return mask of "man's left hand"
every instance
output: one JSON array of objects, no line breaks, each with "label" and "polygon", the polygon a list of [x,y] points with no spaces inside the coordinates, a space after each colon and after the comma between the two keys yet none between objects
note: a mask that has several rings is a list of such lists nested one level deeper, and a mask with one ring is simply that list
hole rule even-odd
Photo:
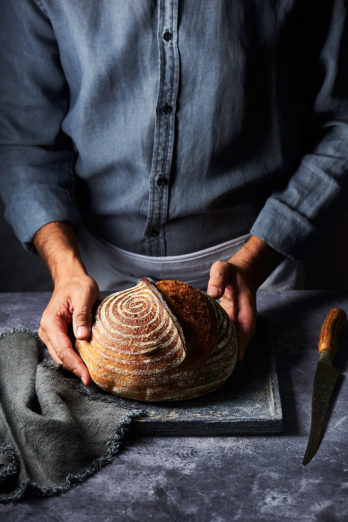
[{"label": "man's left hand", "polygon": [[226,311],[236,328],[238,339],[238,360],[242,361],[247,347],[255,331],[257,314],[256,301],[256,293],[258,288],[282,260],[284,256],[276,251],[259,238],[252,235],[242,248],[231,258],[227,261],[217,260],[211,267],[207,293],[211,298],[220,299],[220,304]]},{"label": "man's left hand", "polygon": [[232,262],[217,261],[211,266],[210,277],[207,292],[209,296],[216,299],[220,298],[220,304],[226,311],[233,323],[236,329],[238,338],[238,360],[242,362],[245,351],[255,331],[257,314],[256,303],[256,289],[252,284],[250,276],[247,271],[237,264]]}]

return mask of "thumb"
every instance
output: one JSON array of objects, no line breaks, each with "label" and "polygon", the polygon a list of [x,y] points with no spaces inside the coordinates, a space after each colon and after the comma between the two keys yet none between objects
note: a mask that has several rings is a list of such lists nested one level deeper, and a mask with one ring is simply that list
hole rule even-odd
[{"label": "thumb", "polygon": [[224,294],[225,288],[230,279],[233,267],[230,263],[220,260],[213,263],[210,270],[210,276],[208,284],[207,293],[211,298],[218,299]]},{"label": "thumb", "polygon": [[74,335],[78,339],[87,339],[90,337],[92,320],[92,309],[93,303],[91,299],[86,298],[85,300],[79,301],[74,305],[74,309],[72,318]]}]

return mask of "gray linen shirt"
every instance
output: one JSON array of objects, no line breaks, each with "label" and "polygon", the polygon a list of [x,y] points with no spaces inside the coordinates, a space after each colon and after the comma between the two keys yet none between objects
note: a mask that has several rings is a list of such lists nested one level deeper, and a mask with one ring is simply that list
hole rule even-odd
[{"label": "gray linen shirt", "polygon": [[0,0],[0,172],[0,187],[8,219],[21,241],[29,246],[35,232],[46,223],[57,220],[69,222],[77,229],[82,224],[112,244],[131,251],[152,256],[179,255],[211,246],[251,231],[288,257],[303,257],[346,205],[348,160],[347,1],[343,0],[79,0]]}]

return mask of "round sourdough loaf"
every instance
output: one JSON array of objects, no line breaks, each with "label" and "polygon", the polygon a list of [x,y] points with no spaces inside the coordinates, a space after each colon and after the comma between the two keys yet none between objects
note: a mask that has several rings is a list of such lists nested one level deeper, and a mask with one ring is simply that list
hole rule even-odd
[{"label": "round sourdough loaf", "polygon": [[237,338],[233,324],[222,307],[203,292],[184,282],[172,280],[159,281],[155,285],[144,277],[135,287],[111,294],[100,302],[97,308],[90,341],[76,340],[76,348],[89,370],[92,379],[98,386],[107,391],[122,396],[143,401],[166,401],[187,399],[200,396],[215,390],[223,384],[235,369],[237,354]]}]

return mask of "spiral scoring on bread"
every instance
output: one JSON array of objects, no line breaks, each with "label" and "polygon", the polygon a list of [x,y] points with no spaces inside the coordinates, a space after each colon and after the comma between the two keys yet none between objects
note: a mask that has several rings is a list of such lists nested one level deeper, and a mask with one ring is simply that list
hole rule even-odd
[{"label": "spiral scoring on bread", "polygon": [[142,280],[133,288],[111,294],[101,302],[97,310],[90,343],[78,341],[77,347],[82,357],[94,378],[95,382],[109,382],[113,379],[117,379],[117,374],[123,374],[123,379],[128,375],[149,376],[163,372],[180,365],[186,356],[185,341],[170,313],[149,283]]},{"label": "spiral scoring on bread", "polygon": [[177,333],[173,327],[169,314],[164,313],[160,302],[148,287],[141,283],[136,288],[113,294],[103,301],[97,311],[95,324],[93,328],[93,333],[96,339],[112,350],[121,353],[129,353],[129,345],[131,344],[133,354],[142,354],[157,350],[159,345],[164,348],[170,346]]}]

